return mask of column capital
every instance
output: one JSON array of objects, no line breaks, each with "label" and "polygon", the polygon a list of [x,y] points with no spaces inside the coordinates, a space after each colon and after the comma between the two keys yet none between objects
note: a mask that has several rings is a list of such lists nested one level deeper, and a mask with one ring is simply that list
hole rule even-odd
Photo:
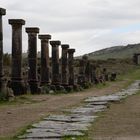
[{"label": "column capital", "polygon": [[75,51],[75,49],[68,49],[68,53],[74,53]]},{"label": "column capital", "polygon": [[6,15],[6,9],[2,8],[0,8],[0,13],[1,17],[2,15]]},{"label": "column capital", "polygon": [[25,20],[21,19],[10,19],[8,20],[9,24],[14,25],[25,25]]},{"label": "column capital", "polygon": [[38,38],[42,40],[47,40],[51,39],[51,35],[47,34],[41,34],[37,36],[39,37]]},{"label": "column capital", "polygon": [[61,41],[57,40],[58,41],[54,40],[56,41],[50,41],[50,43],[52,46],[55,45],[61,45]]},{"label": "column capital", "polygon": [[61,47],[63,49],[68,49],[69,47],[69,45],[67,44],[62,44]]},{"label": "column capital", "polygon": [[39,28],[37,27],[26,27],[25,29],[26,33],[39,33]]}]

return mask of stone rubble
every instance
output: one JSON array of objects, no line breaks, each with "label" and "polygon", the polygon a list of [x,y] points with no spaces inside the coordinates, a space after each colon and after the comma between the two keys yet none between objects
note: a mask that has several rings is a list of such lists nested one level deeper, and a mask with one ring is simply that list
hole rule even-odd
[{"label": "stone rubble", "polygon": [[74,137],[79,136],[84,136],[84,131],[87,131],[91,124],[91,122],[94,122],[97,117],[95,113],[98,112],[103,111],[107,108],[109,103],[112,102],[117,102],[131,95],[132,95],[136,94],[139,90],[139,85],[140,81],[137,80],[126,89],[124,89],[121,91],[115,93],[115,94],[97,97],[89,97],[89,98],[85,100],[85,104],[81,107],[76,108],[67,110],[70,113],[67,115],[51,115],[38,123],[34,124],[33,123],[33,128],[27,130],[27,133],[22,136],[18,137],[21,139],[26,140],[59,140],[64,137],[66,136],[70,136]]}]

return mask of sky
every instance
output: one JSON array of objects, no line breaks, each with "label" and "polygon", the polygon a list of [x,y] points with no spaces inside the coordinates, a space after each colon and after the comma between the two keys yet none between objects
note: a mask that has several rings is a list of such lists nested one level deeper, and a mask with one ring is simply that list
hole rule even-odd
[{"label": "sky", "polygon": [[[11,25],[8,24],[8,19],[13,19],[17,18],[24,19],[26,22],[25,26],[23,26],[23,52],[26,52],[28,47],[28,40],[27,33],[25,33],[25,27],[40,27],[40,34],[52,34],[52,40],[60,40],[62,44],[69,44],[71,48],[75,48],[76,50],[75,56],[86,54],[94,51],[113,46],[124,45],[131,44],[140,43],[140,10],[139,6],[140,4],[140,0],[0,0],[0,4],[2,8],[5,8],[7,12],[6,16],[3,16],[3,20],[4,48],[4,52],[8,52],[11,53]],[[38,52],[40,49],[40,41],[38,38]]]}]

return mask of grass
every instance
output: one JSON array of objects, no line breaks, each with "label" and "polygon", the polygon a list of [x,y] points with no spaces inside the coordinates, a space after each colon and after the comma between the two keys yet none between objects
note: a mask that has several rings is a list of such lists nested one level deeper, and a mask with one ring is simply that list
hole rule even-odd
[{"label": "grass", "polygon": [[33,128],[32,125],[29,125],[20,129],[19,130],[15,136],[10,136],[4,137],[0,137],[0,140],[19,140],[19,138],[18,137],[24,134],[25,134],[27,129]]},{"label": "grass", "polygon": [[29,94],[25,95],[22,95],[15,98],[14,100],[10,101],[0,101],[0,106],[11,105],[20,105],[27,104],[38,103],[36,100],[32,99],[32,95],[27,95]]},{"label": "grass", "polygon": [[123,74],[119,75],[119,79],[121,79],[119,80],[124,79],[136,80],[140,79],[140,66],[136,66],[138,67],[135,67],[135,69],[129,69],[131,70],[127,69],[125,70],[127,71],[126,74]]},{"label": "grass", "polygon": [[76,136],[70,137],[71,136],[67,136],[63,138],[61,139],[63,140],[87,140],[87,136],[86,135],[81,137]]}]

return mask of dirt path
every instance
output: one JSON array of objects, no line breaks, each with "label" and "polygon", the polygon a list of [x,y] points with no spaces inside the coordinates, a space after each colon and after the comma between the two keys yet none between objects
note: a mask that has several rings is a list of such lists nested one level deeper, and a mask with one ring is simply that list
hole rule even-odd
[{"label": "dirt path", "polygon": [[100,119],[97,120],[90,131],[89,135],[91,139],[96,140],[140,140],[140,94],[138,94],[130,97],[118,104],[112,104],[110,108],[104,113],[103,114]]},{"label": "dirt path", "polygon": [[123,88],[123,87],[126,82],[127,81],[123,81],[119,82],[115,82],[110,84],[111,85],[102,89],[93,88],[84,92],[75,93],[71,94],[59,95],[43,95],[33,96],[33,99],[38,101],[38,103],[32,104],[27,104],[29,103],[18,105],[8,105],[0,106],[0,137],[12,136],[14,135],[24,127],[34,122],[39,120],[40,118],[44,117],[49,114],[62,112],[62,109],[71,107],[72,106],[79,105],[83,99],[84,99],[89,96],[95,95],[99,96],[107,94],[110,94]]}]

